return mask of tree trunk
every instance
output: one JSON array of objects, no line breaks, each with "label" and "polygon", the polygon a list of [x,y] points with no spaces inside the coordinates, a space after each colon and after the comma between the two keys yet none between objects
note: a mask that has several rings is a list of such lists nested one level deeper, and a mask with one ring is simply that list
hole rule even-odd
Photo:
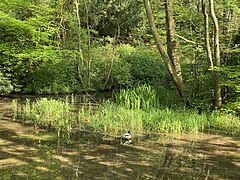
[{"label": "tree trunk", "polygon": [[202,12],[204,17],[204,21],[205,37],[205,48],[207,53],[207,57],[209,64],[212,70],[213,66],[213,62],[211,48],[209,38],[209,22],[208,15],[206,9],[206,4],[205,0],[202,0]]},{"label": "tree trunk", "polygon": [[88,43],[88,85],[90,88],[91,78],[91,55],[90,50],[91,52],[90,48],[91,44],[90,34],[89,23],[89,1],[87,4],[86,0],[84,0],[85,9],[86,13],[86,21],[87,27]]},{"label": "tree trunk", "polygon": [[[210,12],[211,16],[214,26],[214,50],[215,64],[216,66],[220,66],[220,51],[219,34],[220,36],[219,30],[218,21],[215,14],[214,8],[214,4],[213,0],[209,0]],[[214,86],[215,103],[215,107],[218,108],[220,108],[222,104],[221,91],[220,84],[219,86],[220,81],[219,72],[214,72],[214,81],[215,79]]]},{"label": "tree trunk", "polygon": [[174,65],[171,61],[169,57],[167,52],[165,50],[161,39],[160,38],[156,28],[152,12],[151,7],[149,0],[144,0],[144,2],[146,13],[152,33],[158,49],[164,62],[171,77],[178,91],[180,96],[182,97],[186,104],[186,105],[190,105],[190,104],[185,94],[184,90],[184,86],[176,71]]},{"label": "tree trunk", "polygon": [[178,77],[180,80],[181,82],[182,80],[181,68],[179,58],[177,52],[176,42],[175,33],[175,25],[173,15],[172,4],[172,0],[165,0],[166,19],[167,29],[167,48],[169,57],[173,64]]},{"label": "tree trunk", "polygon": [[79,54],[77,58],[78,59],[77,63],[77,67],[79,79],[81,83],[83,83],[83,79],[81,73],[81,65],[85,64],[84,63],[83,58],[83,54],[81,46],[82,45],[81,40],[81,26],[80,17],[79,13],[78,0],[74,0],[74,2],[76,9],[76,14],[78,22],[78,50]]}]

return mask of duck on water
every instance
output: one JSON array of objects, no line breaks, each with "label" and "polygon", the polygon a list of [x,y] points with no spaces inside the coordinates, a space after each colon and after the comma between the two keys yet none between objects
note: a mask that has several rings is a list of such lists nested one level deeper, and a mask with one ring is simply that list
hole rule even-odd
[{"label": "duck on water", "polygon": [[122,141],[123,139],[123,145],[126,145],[131,144],[132,140],[132,136],[129,130],[127,133],[123,134]]},{"label": "duck on water", "polygon": [[[123,137],[119,139],[122,139],[121,144],[126,145],[128,145],[132,143],[132,136],[130,130],[129,131],[121,136]],[[112,136],[110,135],[108,135],[104,133],[100,132],[93,131],[89,130],[85,130],[77,128],[76,130],[75,128],[75,132],[88,133],[92,134],[96,134],[108,136]]]}]

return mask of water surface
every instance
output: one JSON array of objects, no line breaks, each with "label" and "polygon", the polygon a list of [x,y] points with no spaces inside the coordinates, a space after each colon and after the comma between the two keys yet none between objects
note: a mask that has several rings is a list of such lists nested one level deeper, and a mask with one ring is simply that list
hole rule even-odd
[{"label": "water surface", "polygon": [[73,137],[70,144],[65,143],[58,140],[55,133],[41,129],[36,129],[29,125],[24,125],[18,122],[13,122],[9,115],[9,110],[10,101],[6,99],[0,99],[0,172],[2,179],[240,179],[240,143],[239,138],[217,135],[213,135],[201,133],[197,134],[168,134],[138,135],[133,133],[133,141],[131,145],[122,145],[119,138],[109,135],[105,136],[97,134],[77,132]]}]

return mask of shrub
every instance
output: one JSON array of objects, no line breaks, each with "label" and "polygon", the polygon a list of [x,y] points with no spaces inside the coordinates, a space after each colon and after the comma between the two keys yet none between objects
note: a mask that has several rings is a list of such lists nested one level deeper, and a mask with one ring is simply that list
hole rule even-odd
[{"label": "shrub", "polygon": [[141,47],[135,48],[135,50],[130,47],[125,45],[119,49],[120,54],[120,58],[124,60],[128,63],[130,64],[130,73],[132,77],[133,82],[136,84],[142,84],[161,85],[168,85],[169,87],[169,82],[167,79],[168,75],[165,67],[160,58],[159,53],[155,50],[151,50],[144,48],[146,47]]},{"label": "shrub", "polygon": [[4,77],[4,76],[0,71],[0,94],[5,94],[9,93],[13,90],[13,86],[11,84],[10,80],[8,78]]},{"label": "shrub", "polygon": [[112,88],[116,88],[128,86],[131,84],[131,79],[129,65],[127,62],[122,59],[119,58],[119,56],[112,45],[106,45],[108,46],[98,47],[97,47],[92,50],[91,77],[91,87],[96,90],[103,90]]},{"label": "shrub", "polygon": [[25,92],[31,93],[42,94],[49,94],[68,93],[72,92],[77,91],[81,89],[80,84],[77,78],[77,71],[76,56],[73,52],[67,51],[56,51],[49,54],[48,55],[48,59],[33,72],[31,74],[25,87]]}]

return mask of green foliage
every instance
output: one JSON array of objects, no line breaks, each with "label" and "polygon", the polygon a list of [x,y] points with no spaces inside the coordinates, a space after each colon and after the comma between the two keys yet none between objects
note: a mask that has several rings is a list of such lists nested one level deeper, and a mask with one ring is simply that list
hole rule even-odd
[{"label": "green foliage", "polygon": [[42,98],[31,105],[27,101],[25,108],[24,106],[22,117],[26,120],[31,120],[33,121],[35,126],[53,128],[59,131],[65,131],[69,132],[71,131],[74,120],[70,112],[71,108],[70,104],[67,102],[58,101],[53,99]]},{"label": "green foliage", "polygon": [[119,49],[119,52],[124,52],[119,56],[123,59],[130,64],[130,71],[134,84],[146,84],[144,83],[155,85],[164,85],[169,84],[167,80],[167,73],[163,63],[161,62],[159,53],[155,50],[148,50],[148,49],[144,47],[139,47],[134,49],[134,51],[131,47],[127,46],[124,46]]},{"label": "green foliage", "polygon": [[131,84],[131,79],[129,65],[127,62],[122,59],[119,58],[119,54],[115,52],[114,46],[110,45],[106,45],[106,46],[94,48],[91,52],[92,52],[91,75],[91,87],[96,90],[100,89],[101,90],[105,89],[109,89],[113,87],[116,88],[123,87],[127,86]]},{"label": "green foliage", "polygon": [[114,102],[119,106],[125,107],[128,109],[140,109],[149,110],[152,108],[156,108],[160,106],[158,97],[157,96],[157,92],[149,86],[145,85],[143,85],[135,88],[129,89],[121,89],[119,93],[115,93],[114,96]]},{"label": "green foliage", "polygon": [[[14,87],[14,91],[18,91],[30,93],[62,93],[79,92],[89,90],[98,90],[115,89],[144,84],[156,85],[163,88],[157,92],[159,97],[167,96],[168,98],[161,99],[161,104],[167,104],[171,107],[175,106],[175,96],[172,96],[172,83],[156,49],[145,17],[143,2],[138,0],[88,1],[85,6],[84,1],[79,1],[79,9],[81,26],[79,39],[78,21],[75,8],[70,1],[51,1],[40,0],[36,1],[26,0],[5,0],[0,2],[0,69],[11,80],[10,84]],[[204,48],[204,20],[199,2],[175,1],[173,5],[174,20],[176,24],[178,52],[181,62],[184,85],[188,96],[192,100],[194,105],[202,109],[209,109],[212,103],[213,91],[213,82],[207,61],[206,52]],[[221,60],[224,67],[220,69],[223,90],[224,108],[231,109],[239,103],[239,31],[239,4],[237,0],[221,0],[214,4],[221,32]],[[151,1],[158,31],[164,42],[166,42],[164,2]],[[80,68],[83,84],[80,83],[77,69],[78,43],[81,39],[81,47],[83,51],[84,61]],[[88,39],[87,24],[89,25],[90,37],[90,57],[88,57]],[[210,23],[210,40],[214,35],[212,27]],[[92,61],[88,72],[88,58]],[[138,44],[144,44],[149,47],[142,47]],[[89,80],[88,73],[90,73],[90,83]],[[10,90],[3,90],[10,93]],[[229,107],[224,105],[228,103]]]},{"label": "green foliage", "polygon": [[227,100],[226,98],[227,103],[224,104],[222,110],[228,113],[235,113],[235,109],[238,107],[240,107],[240,73],[239,68],[240,70],[240,65],[234,65],[236,66],[231,66],[221,67],[220,69],[222,76],[222,85],[224,88],[222,89],[225,89],[225,96],[227,96]]},{"label": "green foliage", "polygon": [[77,78],[77,73],[76,68],[77,70],[76,59],[76,53],[69,51],[65,51],[47,51],[35,57],[37,61],[46,61],[32,73],[28,79],[28,82],[24,90],[26,92],[40,94],[49,94],[68,93],[76,91],[80,88],[80,84]]},{"label": "green foliage", "polygon": [[42,64],[43,59],[35,57],[46,54],[50,49],[54,49],[54,42],[52,38],[54,35],[54,23],[50,19],[54,13],[51,8],[46,5],[41,4],[38,4],[42,6],[33,5],[31,1],[10,1],[6,0],[1,2],[0,11],[0,15],[1,19],[0,24],[0,65],[3,70],[7,73],[11,75],[11,80],[14,87],[18,87],[23,88],[28,83],[28,79],[32,72],[34,72],[38,66]]},{"label": "green foliage", "polygon": [[233,66],[229,66],[221,68],[221,71],[224,78],[223,85],[228,87],[235,91],[236,93],[240,93],[240,73],[239,68],[240,70],[240,65],[237,65]]},{"label": "green foliage", "polygon": [[[143,2],[139,0],[115,0],[111,1],[107,0],[109,1],[91,1],[89,4],[89,14],[90,20],[89,18],[90,26],[92,27],[96,30],[98,31],[100,36],[111,36],[113,37],[114,35],[127,36],[134,33],[135,31],[135,35],[137,34],[137,30],[141,27],[144,15],[143,4]],[[82,4],[81,9],[85,9],[85,8]]]},{"label": "green foliage", "polygon": [[[67,97],[64,103],[64,101],[43,98],[31,103],[28,99],[23,107],[16,107],[17,103],[13,101],[12,106],[14,118],[18,115],[25,121],[29,121],[36,126],[52,128],[58,131],[59,135],[66,132],[70,135],[72,131],[76,128],[101,132],[118,135],[128,130],[141,133],[146,132],[148,133],[159,132],[169,133],[174,132],[178,133],[189,132],[195,133],[207,131],[212,131],[234,135],[239,135],[240,122],[236,116],[221,114],[217,112],[200,114],[193,110],[188,110],[172,109],[160,107],[151,107],[141,106],[135,107],[131,106],[127,107],[127,103],[120,105],[110,101],[106,101],[97,106],[92,106],[89,104],[83,104],[80,108],[74,107],[75,102],[74,97],[72,97],[70,103]],[[141,88],[146,93],[146,86],[145,89]],[[143,99],[141,99],[140,106],[143,101]]]},{"label": "green foliage", "polygon": [[5,94],[9,93],[13,90],[13,86],[11,84],[10,80],[8,78],[4,77],[4,76],[0,71],[0,94]]}]

